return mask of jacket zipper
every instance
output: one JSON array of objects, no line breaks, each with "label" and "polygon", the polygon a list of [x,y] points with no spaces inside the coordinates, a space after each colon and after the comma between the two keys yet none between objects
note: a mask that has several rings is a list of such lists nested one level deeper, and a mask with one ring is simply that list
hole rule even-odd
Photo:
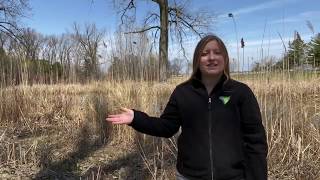
[{"label": "jacket zipper", "polygon": [[209,118],[209,143],[210,159],[211,179],[211,180],[215,179],[212,177],[214,177],[213,166],[213,158],[212,151],[213,147],[212,140],[212,111],[211,113],[212,107],[211,109],[212,105],[212,101],[211,97],[208,98],[208,102]]}]

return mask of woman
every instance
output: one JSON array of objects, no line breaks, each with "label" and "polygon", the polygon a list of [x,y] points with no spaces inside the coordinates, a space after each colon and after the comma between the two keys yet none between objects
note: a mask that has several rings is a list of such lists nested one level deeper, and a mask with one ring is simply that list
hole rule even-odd
[{"label": "woman", "polygon": [[240,82],[230,79],[229,68],[229,59],[227,50],[224,44],[220,38],[214,35],[207,35],[199,41],[196,47],[193,59],[193,72],[189,80],[177,86],[173,92],[163,113],[160,118],[147,116],[144,112],[122,108],[123,112],[115,115],[109,115],[107,120],[115,124],[128,124],[138,131],[150,135],[169,138],[175,134],[181,126],[181,133],[178,139],[177,179],[200,179],[233,180],[263,180],[267,179],[267,145],[264,127],[263,128],[260,110],[256,99],[250,88],[246,85]]}]

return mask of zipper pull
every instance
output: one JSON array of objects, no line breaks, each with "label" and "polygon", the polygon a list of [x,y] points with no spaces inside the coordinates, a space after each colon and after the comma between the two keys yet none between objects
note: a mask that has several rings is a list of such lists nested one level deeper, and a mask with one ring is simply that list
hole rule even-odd
[{"label": "zipper pull", "polygon": [[211,102],[211,97],[209,97],[208,102],[208,110],[211,110],[211,104],[212,100]]}]

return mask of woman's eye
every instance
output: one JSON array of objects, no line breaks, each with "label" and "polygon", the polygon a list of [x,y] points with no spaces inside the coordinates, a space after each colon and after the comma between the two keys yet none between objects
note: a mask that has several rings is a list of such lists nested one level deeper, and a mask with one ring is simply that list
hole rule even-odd
[{"label": "woman's eye", "polygon": [[205,56],[208,55],[208,52],[203,52],[202,51],[201,56]]}]

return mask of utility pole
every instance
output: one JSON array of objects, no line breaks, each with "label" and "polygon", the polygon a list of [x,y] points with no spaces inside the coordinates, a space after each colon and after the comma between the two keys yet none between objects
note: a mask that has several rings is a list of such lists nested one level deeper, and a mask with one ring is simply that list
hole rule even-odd
[{"label": "utility pole", "polygon": [[236,33],[237,47],[237,53],[238,67],[238,68],[237,72],[238,70],[238,74],[240,69],[239,66],[240,62],[239,55],[239,46],[238,37],[238,33],[235,18],[234,20],[234,16],[231,12],[230,14],[229,12],[228,17],[231,17],[233,21],[234,25],[235,33]]}]

